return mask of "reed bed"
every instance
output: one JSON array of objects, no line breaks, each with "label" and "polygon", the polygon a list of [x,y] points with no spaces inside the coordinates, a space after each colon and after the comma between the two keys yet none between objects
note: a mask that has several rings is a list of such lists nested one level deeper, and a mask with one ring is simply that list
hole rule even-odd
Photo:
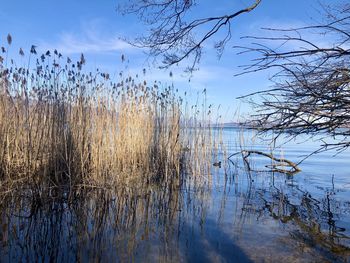
[{"label": "reed bed", "polygon": [[[12,40],[8,38],[8,48],[2,48],[0,59],[0,185],[7,186],[9,190],[19,182],[37,186],[98,186],[125,185],[140,186],[157,183],[175,186],[179,186],[186,180],[202,181],[201,176],[210,176],[210,136],[201,128],[209,123],[203,119],[206,115],[186,109],[188,105],[173,87],[162,88],[157,82],[150,85],[136,77],[126,76],[120,73],[118,82],[111,81],[109,74],[98,71],[86,73],[83,69],[86,60],[82,54],[78,62],[73,62],[56,51],[38,55],[35,46],[31,48],[26,66],[20,67],[12,60],[8,59],[8,53]],[[19,54],[24,57],[24,52],[20,48]]]}]

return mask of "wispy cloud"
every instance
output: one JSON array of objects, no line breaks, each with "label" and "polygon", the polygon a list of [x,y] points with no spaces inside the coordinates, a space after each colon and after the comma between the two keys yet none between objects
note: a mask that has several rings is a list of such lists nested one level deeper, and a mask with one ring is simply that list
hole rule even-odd
[{"label": "wispy cloud", "polygon": [[58,35],[57,40],[49,42],[43,40],[38,47],[43,50],[51,50],[56,49],[60,52],[66,55],[84,53],[103,53],[117,51],[129,51],[135,48],[119,38],[117,33],[104,32],[102,27],[99,22],[96,22],[96,19],[88,22],[84,22],[78,32],[62,32]]},{"label": "wispy cloud", "polygon": [[86,37],[81,38],[74,34],[70,33],[63,33],[59,38],[59,40],[57,44],[43,45],[49,47],[46,49],[56,49],[65,54],[88,53],[98,53],[105,52],[126,50],[132,48],[129,44],[121,40],[116,37],[113,37],[105,39],[100,39],[96,38]]},{"label": "wispy cloud", "polygon": [[[175,83],[182,84],[191,83],[192,88],[201,89],[205,87],[209,84],[216,83],[223,80],[223,76],[233,76],[233,72],[232,68],[223,67],[217,66],[208,66],[202,66],[199,70],[194,72],[192,76],[184,73],[184,67],[175,67],[171,69],[167,70],[160,69],[154,68],[147,68],[147,78],[165,83],[173,82]],[[129,69],[129,73],[136,74],[142,72],[142,68],[138,67],[134,67]],[[171,76],[170,78],[170,72],[172,72]],[[215,87],[216,89],[221,87]]]},{"label": "wispy cloud", "polygon": [[[245,40],[248,42],[257,42],[260,44],[265,45],[274,49],[278,47],[281,49],[298,50],[302,49],[315,48],[302,40],[306,40],[321,48],[332,47],[339,44],[340,41],[338,32],[328,32],[324,29],[308,29],[304,27],[319,25],[318,22],[311,20],[308,22],[293,20],[286,21],[270,19],[263,19],[265,20],[255,22],[250,24],[247,30],[249,36],[262,37],[268,39],[253,39],[249,38]],[[270,41],[274,38],[285,38],[278,41]],[[286,41],[288,37],[294,38]],[[281,30],[290,30],[288,31],[279,31]],[[341,47],[346,48],[344,44]],[[304,28],[303,31],[299,29]]]}]

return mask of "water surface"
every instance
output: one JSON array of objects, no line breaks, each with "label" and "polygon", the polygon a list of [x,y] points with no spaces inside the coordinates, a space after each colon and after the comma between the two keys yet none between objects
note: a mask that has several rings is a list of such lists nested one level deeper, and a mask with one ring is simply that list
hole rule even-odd
[{"label": "water surface", "polygon": [[[293,176],[278,173],[264,172],[247,172],[240,157],[235,157],[225,165],[227,155],[239,151],[240,147],[267,152],[270,148],[265,140],[252,139],[252,132],[248,131],[242,133],[239,129],[223,129],[221,148],[226,150],[225,154],[219,149],[212,162],[222,161],[221,168],[212,166],[212,179],[206,186],[198,187],[184,184],[180,190],[170,190],[155,186],[144,189],[123,188],[119,190],[67,191],[53,189],[47,202],[37,201],[30,188],[14,194],[1,201],[0,220],[0,262],[67,262],[72,261],[93,262],[127,262],[131,261],[148,262],[282,262],[349,262],[350,252],[350,178],[349,169],[350,151],[345,151],[335,156],[338,152],[330,151],[309,157],[299,166],[303,171]],[[319,142],[310,140],[305,142],[302,136],[285,144],[277,143],[274,152],[296,163],[306,155],[317,149]],[[253,156],[251,160],[253,168],[261,171],[271,161],[261,156]]]}]

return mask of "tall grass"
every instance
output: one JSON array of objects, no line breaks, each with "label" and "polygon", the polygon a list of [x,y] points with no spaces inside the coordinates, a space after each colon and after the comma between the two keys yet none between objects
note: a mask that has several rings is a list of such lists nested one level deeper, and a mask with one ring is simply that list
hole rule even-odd
[{"label": "tall grass", "polygon": [[[82,69],[85,62],[84,55],[74,64],[69,58],[65,59],[56,51],[38,56],[34,45],[30,51],[27,66],[20,67],[12,60],[8,61],[8,51],[3,47],[0,64],[0,184],[13,185],[19,181],[37,185],[49,184],[56,185],[129,185],[140,186],[145,184],[164,183],[178,186],[183,182],[185,171],[191,169],[191,176],[210,173],[209,139],[201,129],[203,121],[199,121],[197,116],[189,116],[184,102],[173,87],[161,88],[157,84],[149,85],[144,81],[121,74],[118,82],[111,81],[109,74],[98,71],[87,73]],[[19,54],[23,56],[22,48]]]}]

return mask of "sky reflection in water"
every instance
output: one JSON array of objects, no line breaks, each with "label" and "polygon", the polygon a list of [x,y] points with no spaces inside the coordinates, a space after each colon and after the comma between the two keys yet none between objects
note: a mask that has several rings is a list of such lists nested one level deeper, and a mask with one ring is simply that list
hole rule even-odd
[{"label": "sky reflection in water", "polygon": [[[334,157],[332,152],[327,152],[311,157],[301,164],[302,172],[292,177],[276,173],[251,173],[252,182],[238,158],[233,160],[235,164],[225,168],[213,167],[213,181],[209,188],[184,187],[182,190],[169,192],[155,187],[147,189],[121,189],[117,191],[103,191],[77,192],[69,194],[63,191],[59,193],[53,192],[50,202],[40,203],[33,199],[30,190],[17,193],[9,197],[0,204],[0,262],[39,261],[49,262],[88,261],[113,262],[117,261],[168,262],[281,262],[308,262],[323,261],[348,262],[350,255],[350,177],[348,173],[350,154],[348,150]],[[303,144],[292,141],[282,147],[284,156],[294,162],[302,159],[301,155],[316,149],[318,144],[310,141]],[[237,151],[241,135],[238,129],[224,129],[223,136],[224,145],[229,153]],[[259,140],[252,142],[246,139],[245,148],[267,151],[266,143]],[[253,160],[254,167],[263,167],[269,161],[256,155]],[[251,138],[250,132],[246,132],[244,138]],[[223,155],[218,154],[217,160],[224,160]]]}]

